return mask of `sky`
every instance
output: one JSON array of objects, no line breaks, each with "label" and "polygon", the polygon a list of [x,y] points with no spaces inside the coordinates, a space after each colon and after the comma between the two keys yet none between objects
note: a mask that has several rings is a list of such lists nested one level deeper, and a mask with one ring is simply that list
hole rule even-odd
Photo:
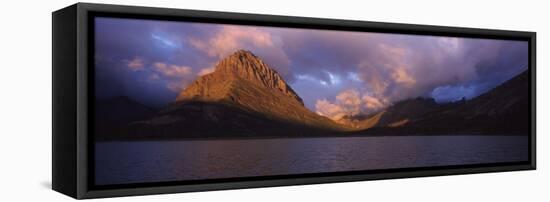
[{"label": "sky", "polygon": [[174,101],[178,93],[200,76],[212,72],[217,61],[240,49],[251,51],[279,73],[304,101],[306,107],[319,114],[335,119],[342,116],[374,112],[401,100],[419,97],[432,97],[438,102],[452,102],[462,98],[471,99],[493,88],[528,68],[528,42],[521,41],[433,36],[286,28],[166,21],[97,17],[95,21],[95,54],[96,98],[103,99],[118,96],[126,96],[144,104],[160,107]]}]

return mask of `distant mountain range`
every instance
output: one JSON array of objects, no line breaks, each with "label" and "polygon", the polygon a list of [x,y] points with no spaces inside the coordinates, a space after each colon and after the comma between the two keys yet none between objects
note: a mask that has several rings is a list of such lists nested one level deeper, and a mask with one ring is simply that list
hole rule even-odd
[{"label": "distant mountain range", "polygon": [[121,96],[112,98],[96,100],[94,114],[95,118],[94,120],[96,137],[101,139],[110,138],[117,138],[126,132],[130,123],[143,120],[148,119],[154,116],[158,110],[158,109],[147,106],[136,102],[125,96]]},{"label": "distant mountain range", "polygon": [[369,116],[357,117],[346,117],[338,121],[351,125],[358,130],[353,133],[386,135],[419,134],[427,135],[448,134],[527,134],[529,126],[529,115],[528,72],[525,71],[491,90],[473,99],[469,100],[462,99],[456,102],[440,104],[435,102],[435,100],[430,98],[421,98],[409,99],[398,102],[378,113]]},{"label": "distant mountain range", "polygon": [[526,71],[490,91],[471,100],[462,100],[454,103],[440,104],[429,98],[417,98],[400,101],[377,113],[368,115],[347,116],[335,121],[311,111],[304,106],[302,99],[284,80],[279,74],[251,52],[240,50],[218,62],[214,72],[202,76],[181,92],[173,103],[163,109],[156,109],[143,105],[124,97],[96,101],[96,137],[101,140],[150,138],[155,139],[178,138],[233,137],[297,137],[320,136],[363,135],[414,135],[418,134],[433,135],[460,134],[526,134],[528,130],[528,76]]}]

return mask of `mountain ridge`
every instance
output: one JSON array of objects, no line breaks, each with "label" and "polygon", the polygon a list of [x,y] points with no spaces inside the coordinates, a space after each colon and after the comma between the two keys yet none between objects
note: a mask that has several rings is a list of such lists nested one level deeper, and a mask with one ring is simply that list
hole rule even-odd
[{"label": "mountain ridge", "polygon": [[[522,73],[481,95],[470,100],[463,100],[446,104],[436,103],[433,98],[413,98],[399,101],[376,113],[368,115],[345,116],[335,121],[320,115],[306,108],[301,97],[293,90],[275,70],[249,51],[240,50],[217,62],[214,72],[199,77],[179,94],[174,102],[152,114],[151,109],[134,102],[127,97],[117,98],[112,102],[101,102],[106,105],[96,108],[96,122],[103,139],[146,139],[226,137],[297,137],[320,136],[346,136],[392,135],[477,134],[523,133],[528,130],[528,89],[528,70]],[[136,117],[125,117],[124,111],[137,111]],[[112,119],[108,114],[118,110],[121,118]],[[114,125],[110,130],[106,126]]]},{"label": "mountain ridge", "polygon": [[[483,134],[518,133],[518,134],[527,132],[529,127],[528,96],[528,70],[526,70],[481,95],[470,100],[461,100],[456,102],[443,104],[438,104],[420,111],[423,113],[412,113],[408,115],[395,116],[387,119],[392,121],[379,122],[372,127],[362,132],[370,134],[410,133],[415,134],[433,134],[440,133],[445,134],[460,133]],[[397,123],[404,120],[408,120],[397,127],[392,127],[390,123]],[[391,111],[391,107],[387,109]]]}]

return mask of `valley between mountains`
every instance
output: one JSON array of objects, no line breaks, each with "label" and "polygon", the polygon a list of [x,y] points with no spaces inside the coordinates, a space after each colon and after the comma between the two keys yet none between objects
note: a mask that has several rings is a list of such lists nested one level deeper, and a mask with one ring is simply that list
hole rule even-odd
[{"label": "valley between mountains", "polygon": [[199,77],[182,91],[172,103],[162,108],[149,107],[124,96],[95,101],[95,131],[97,140],[171,139],[188,138],[261,138],[336,136],[410,135],[445,135],[464,134],[491,135],[495,134],[526,135],[529,128],[528,70],[522,73],[483,94],[472,99],[439,104],[432,98],[419,97],[402,100],[374,113],[343,117],[334,120],[318,114],[305,107],[302,99],[283,78],[280,74],[250,51],[240,50],[218,62],[214,72]]}]

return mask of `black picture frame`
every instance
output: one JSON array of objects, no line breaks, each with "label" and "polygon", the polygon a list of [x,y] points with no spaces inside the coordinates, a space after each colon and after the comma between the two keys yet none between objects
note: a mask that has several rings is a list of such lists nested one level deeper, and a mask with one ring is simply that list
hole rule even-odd
[{"label": "black picture frame", "polygon": [[[77,199],[120,196],[201,191],[246,188],[342,182],[385,179],[450,175],[509,171],[532,170],[536,168],[536,32],[494,30],[436,26],[343,20],[235,13],[144,7],[80,3],[52,12],[52,65],[53,83],[52,106],[53,110],[52,137],[52,189]],[[513,163],[500,163],[457,166],[448,166],[413,169],[397,169],[345,172],[256,177],[237,179],[204,180],[189,182],[169,182],[137,184],[130,186],[97,186],[92,183],[93,175],[93,140],[91,136],[93,127],[89,127],[93,120],[93,94],[94,90],[93,79],[93,20],[93,16],[107,16],[125,18],[141,18],[180,21],[225,23],[232,24],[303,28],[412,34],[417,35],[451,36],[477,38],[525,40],[529,42],[529,96],[530,102],[529,161]]]}]

